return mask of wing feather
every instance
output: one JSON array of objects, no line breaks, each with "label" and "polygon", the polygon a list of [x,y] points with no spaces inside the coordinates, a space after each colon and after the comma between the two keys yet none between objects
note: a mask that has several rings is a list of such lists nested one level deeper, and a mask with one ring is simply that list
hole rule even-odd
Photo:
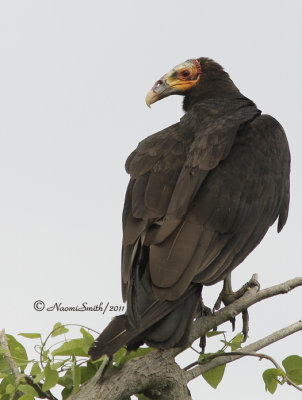
[{"label": "wing feather", "polygon": [[[124,228],[124,243],[126,247],[123,265],[123,282],[128,291],[131,286],[131,273],[137,250],[134,243],[141,238],[141,245],[148,248],[149,268],[155,296],[162,300],[174,300],[180,297],[192,282],[211,284],[220,280],[243,260],[261,240],[269,227],[280,214],[280,226],[285,223],[288,206],[288,170],[283,171],[279,169],[290,156],[282,128],[269,116],[256,117],[259,111],[250,104],[244,105],[239,101],[239,106],[230,116],[228,107],[213,120],[213,112],[194,113],[199,116],[198,122],[190,115],[183,118],[180,122],[146,139],[128,159],[127,168],[132,177],[130,189],[131,205]],[[201,131],[196,131],[196,124]]]}]

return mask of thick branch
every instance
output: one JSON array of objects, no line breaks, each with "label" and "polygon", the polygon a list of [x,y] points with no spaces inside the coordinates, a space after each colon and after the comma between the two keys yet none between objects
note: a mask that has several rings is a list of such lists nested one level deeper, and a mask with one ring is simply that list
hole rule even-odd
[{"label": "thick branch", "polygon": [[167,357],[166,351],[155,350],[143,357],[130,360],[124,365],[122,369],[110,369],[104,377],[96,376],[86,384],[82,386],[79,393],[70,397],[70,400],[94,399],[119,400],[128,399],[131,394],[144,392],[148,397],[163,400],[188,400],[192,398],[185,384],[185,373],[176,363],[173,357]]},{"label": "thick branch", "polygon": [[[185,400],[191,398],[187,390],[186,384],[195,377],[208,370],[211,362],[211,369],[222,364],[233,361],[243,356],[235,355],[214,360],[205,365],[200,365],[189,371],[182,371],[175,362],[174,357],[185,349],[183,348],[175,348],[165,351],[155,350],[140,358],[130,360],[121,369],[111,370],[103,376],[99,373],[90,381],[83,385],[78,393],[70,397],[71,400],[106,398],[106,400],[116,400],[129,398],[131,394],[144,392],[151,398],[161,400],[174,399]],[[239,299],[232,304],[220,310],[213,316],[201,317],[194,322],[190,338],[190,344],[211,329],[215,328],[254,304],[270,297],[288,292],[293,289],[302,285],[302,276],[278,285],[257,292],[256,287],[250,289]],[[301,329],[300,322],[281,330],[242,349],[241,351],[254,352]]]}]

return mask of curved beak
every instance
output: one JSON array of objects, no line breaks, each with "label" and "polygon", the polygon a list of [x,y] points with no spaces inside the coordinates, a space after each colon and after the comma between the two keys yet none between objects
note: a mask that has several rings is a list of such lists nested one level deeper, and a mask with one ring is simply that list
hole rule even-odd
[{"label": "curved beak", "polygon": [[173,93],[170,87],[167,83],[164,75],[162,78],[155,83],[151,90],[147,93],[146,98],[145,100],[148,107],[151,108],[150,106],[157,101]]},{"label": "curved beak", "polygon": [[151,108],[151,104],[152,104],[158,100],[159,100],[159,98],[157,94],[151,89],[147,94],[145,100],[146,103],[149,108]]}]

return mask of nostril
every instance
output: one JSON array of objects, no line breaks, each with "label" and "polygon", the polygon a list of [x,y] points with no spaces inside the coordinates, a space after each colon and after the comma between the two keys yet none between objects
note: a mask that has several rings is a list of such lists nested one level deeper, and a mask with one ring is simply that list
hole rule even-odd
[{"label": "nostril", "polygon": [[163,84],[163,81],[161,80],[159,80],[154,84],[153,89],[156,89]]}]

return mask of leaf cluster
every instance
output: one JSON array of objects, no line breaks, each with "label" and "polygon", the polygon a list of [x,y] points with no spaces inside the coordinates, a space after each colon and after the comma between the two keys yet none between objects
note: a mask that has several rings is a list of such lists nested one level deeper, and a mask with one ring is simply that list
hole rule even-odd
[{"label": "leaf cluster", "polygon": [[[302,357],[296,355],[292,355],[285,358],[282,362],[284,369],[280,368],[271,368],[264,371],[262,375],[265,385],[265,389],[272,394],[274,394],[279,384],[282,385],[286,382],[290,384],[302,385]],[[226,351],[228,348],[233,352],[240,348],[244,340],[244,337],[242,333],[238,333],[231,341],[227,341],[223,331],[213,331],[207,333],[206,336],[209,337],[215,336],[223,334],[225,339],[220,341],[224,344],[223,348],[214,353],[201,354],[198,360],[199,364],[205,363],[219,356],[227,355]],[[226,364],[224,364],[210,370],[202,374],[203,377],[209,385],[216,389],[221,381],[224,375]],[[261,360],[261,355],[258,356]]]},{"label": "leaf cluster", "polygon": [[292,383],[298,385],[302,385],[302,357],[295,355],[291,355],[283,360],[282,363],[284,370],[280,368],[274,368],[268,369],[263,372],[263,379],[265,383],[265,389],[272,394],[274,394],[277,388],[278,384],[282,386],[285,382]]},{"label": "leaf cluster", "polygon": [[[94,376],[103,363],[106,363],[106,357],[102,357],[95,362],[91,362],[88,351],[94,340],[88,328],[80,326],[80,331],[81,337],[78,338],[68,339],[66,335],[70,333],[68,326],[73,326],[73,324],[63,325],[59,322],[54,325],[52,330],[44,341],[40,333],[19,333],[20,336],[33,340],[37,340],[38,344],[35,345],[35,349],[39,356],[39,359],[29,359],[24,346],[11,335],[6,335],[9,351],[9,356],[13,361],[17,367],[18,373],[17,377],[10,364],[5,350],[0,347],[0,395],[0,400],[33,400],[39,398],[47,398],[51,400],[56,400],[51,390],[56,387],[62,387],[61,395],[63,400],[67,399],[72,393],[77,393],[81,385]],[[128,352],[124,347],[117,351],[113,358],[112,363],[106,368],[120,368],[128,361],[133,358],[142,356],[150,352],[153,348],[140,348],[136,351]]]},{"label": "leaf cluster", "polygon": [[[77,393],[82,384],[93,377],[100,367],[109,369],[120,369],[130,359],[143,356],[150,352],[152,348],[140,348],[135,351],[128,352],[125,347],[118,350],[109,364],[107,366],[108,358],[104,356],[95,362],[91,361],[88,355],[88,351],[94,340],[89,328],[78,326],[81,337],[69,339],[67,336],[70,332],[68,327],[74,324],[63,325],[59,322],[54,325],[51,332],[44,340],[40,333],[20,333],[19,336],[38,341],[34,348],[39,355],[38,359],[29,359],[23,345],[11,335],[6,335],[6,339],[9,353],[0,346],[0,400],[32,400],[42,398],[57,400],[50,390],[61,386],[61,395],[63,400],[67,399],[72,393]],[[297,385],[302,385],[302,357],[293,354],[282,361],[283,368],[271,368],[262,372],[266,390],[273,394],[280,383],[281,386],[285,382]],[[197,362],[192,365],[209,363],[214,358],[233,353],[240,349],[244,339],[243,333],[239,333],[230,340],[226,340],[225,331],[212,331],[205,334],[209,338],[223,334],[222,347],[215,353],[200,354]],[[222,380],[226,367],[226,363],[201,374],[209,385],[216,389]],[[143,400],[148,398],[143,394],[137,393],[136,398]],[[11,367],[13,362],[15,368]]]},{"label": "leaf cluster", "polygon": [[[2,378],[0,386],[0,400],[7,400],[16,399],[25,400],[33,400],[36,398],[43,398],[56,399],[49,390],[58,385],[62,387],[61,395],[63,400],[67,398],[71,393],[76,393],[79,389],[80,385],[95,375],[95,374],[102,363],[102,359],[94,363],[90,361],[88,354],[88,350],[94,339],[87,329],[80,327],[81,338],[67,339],[66,334],[70,331],[67,327],[58,322],[54,326],[50,333],[44,341],[40,333],[20,333],[19,335],[32,340],[38,340],[35,350],[39,355],[39,359],[29,359],[26,351],[23,345],[10,335],[6,335],[10,356],[18,369],[18,376],[16,376],[16,371],[13,371],[8,360],[8,356],[4,349],[0,348],[0,378]],[[64,339],[51,345],[49,342],[61,338],[64,334]]]}]

